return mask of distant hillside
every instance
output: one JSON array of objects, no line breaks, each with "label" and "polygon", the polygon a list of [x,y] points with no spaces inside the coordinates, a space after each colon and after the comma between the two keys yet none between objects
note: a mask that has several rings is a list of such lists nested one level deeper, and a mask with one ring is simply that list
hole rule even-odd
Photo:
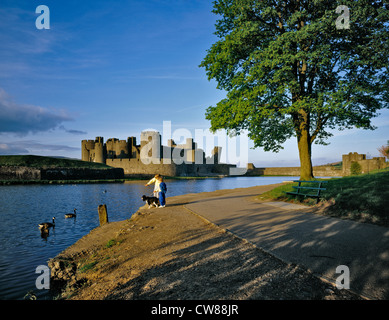
[{"label": "distant hillside", "polygon": [[105,169],[112,168],[104,164],[88,162],[79,160],[68,159],[64,158],[58,158],[41,156],[31,155],[8,155],[6,156],[0,156],[0,166],[20,166],[40,168],[56,168],[60,167],[73,168],[86,168]]}]

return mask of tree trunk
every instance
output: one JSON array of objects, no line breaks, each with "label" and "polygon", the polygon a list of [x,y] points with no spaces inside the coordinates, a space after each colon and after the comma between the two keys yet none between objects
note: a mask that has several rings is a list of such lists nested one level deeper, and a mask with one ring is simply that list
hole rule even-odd
[{"label": "tree trunk", "polygon": [[298,145],[300,162],[300,180],[313,180],[313,171],[311,157],[311,138],[309,132],[306,128],[306,125],[305,128],[301,128],[297,137],[298,141]]}]

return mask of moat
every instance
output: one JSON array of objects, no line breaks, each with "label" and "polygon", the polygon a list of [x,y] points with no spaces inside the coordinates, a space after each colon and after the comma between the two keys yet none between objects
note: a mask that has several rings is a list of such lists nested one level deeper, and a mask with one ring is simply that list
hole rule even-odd
[{"label": "moat", "polygon": [[[52,299],[46,290],[36,290],[35,282],[39,274],[34,273],[38,265],[47,265],[47,261],[74,243],[99,225],[97,207],[101,204],[106,204],[110,222],[128,219],[144,204],[140,198],[143,194],[150,195],[153,187],[144,187],[145,181],[134,181],[123,183],[95,184],[29,185],[0,186],[0,205],[1,209],[0,218],[0,300],[21,300],[27,292],[33,290],[39,300]],[[168,206],[168,197],[185,194],[272,184],[288,180],[293,180],[299,177],[233,177],[220,179],[176,180],[167,180],[168,189],[167,200]],[[51,221],[51,217],[56,217],[56,225],[47,238],[42,238],[38,226],[42,222]],[[65,219],[64,214],[73,212],[73,208],[77,208],[77,219]]]}]

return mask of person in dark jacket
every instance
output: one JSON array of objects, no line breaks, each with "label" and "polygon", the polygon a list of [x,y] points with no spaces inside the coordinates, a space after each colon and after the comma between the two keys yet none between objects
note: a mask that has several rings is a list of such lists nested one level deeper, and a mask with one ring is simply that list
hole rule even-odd
[{"label": "person in dark jacket", "polygon": [[167,191],[167,187],[165,183],[164,181],[163,183],[163,178],[164,177],[160,176],[156,179],[158,179],[160,183],[159,184],[159,198],[160,206],[158,207],[162,208],[165,207],[166,203],[166,197],[165,195]]}]

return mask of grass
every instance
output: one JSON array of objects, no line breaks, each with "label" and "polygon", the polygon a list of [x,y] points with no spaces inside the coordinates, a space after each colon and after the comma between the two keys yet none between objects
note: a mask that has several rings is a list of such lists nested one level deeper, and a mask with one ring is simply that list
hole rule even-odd
[{"label": "grass", "polygon": [[[319,207],[324,208],[323,213],[328,215],[381,225],[389,226],[389,168],[386,169],[359,175],[351,176],[335,179],[326,179],[330,182],[326,185],[327,190],[323,191],[321,201]],[[298,183],[289,183],[258,196],[258,199],[263,200],[284,201],[312,205],[316,203],[314,199],[299,200],[284,193],[293,190],[292,186]]]},{"label": "grass", "polygon": [[[83,262],[78,270],[79,273],[83,273],[94,270],[97,264],[103,261],[110,259],[110,256],[100,257],[98,255],[94,254],[90,257],[94,259],[92,261],[88,259],[84,261]],[[110,239],[105,245],[104,247],[108,249],[114,246],[119,244],[121,242],[119,242],[114,239]]]},{"label": "grass", "polygon": [[80,273],[83,273],[93,269],[96,265],[97,265],[98,261],[95,261],[88,263],[82,266],[79,270]]},{"label": "grass", "polygon": [[105,169],[112,168],[104,164],[64,158],[57,158],[41,156],[31,155],[8,155],[6,156],[0,156],[0,166],[21,166],[41,168],[55,168],[59,167],[74,168],[84,168]]},{"label": "grass", "polygon": [[117,243],[115,239],[112,239],[108,241],[105,247],[107,248],[111,248],[113,246],[117,244],[115,243]]}]

